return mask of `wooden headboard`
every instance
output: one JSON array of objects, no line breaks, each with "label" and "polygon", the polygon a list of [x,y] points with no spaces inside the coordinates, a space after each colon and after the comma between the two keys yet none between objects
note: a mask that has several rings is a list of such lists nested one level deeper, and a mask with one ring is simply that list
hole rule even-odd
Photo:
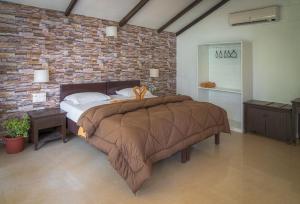
[{"label": "wooden headboard", "polygon": [[126,88],[130,88],[136,86],[140,86],[140,81],[138,80],[133,80],[129,81],[114,81],[106,82],[94,83],[74,84],[64,84],[60,85],[60,101],[64,101],[62,100],[67,96],[75,93],[90,92],[97,92],[105,94],[110,95],[116,94],[115,91]]},{"label": "wooden headboard", "polygon": [[106,89],[107,91],[107,84],[106,82],[103,82],[99,83],[94,83],[76,84],[64,84],[60,85],[60,101],[64,101],[62,100],[67,96],[75,93],[90,92],[97,92],[105,94],[107,94]]},{"label": "wooden headboard", "polygon": [[138,80],[132,80],[130,81],[113,81],[107,82],[107,93],[108,95],[112,95],[116,94],[116,91],[122,89],[127,88],[131,88],[135,86],[140,86],[140,81]]}]

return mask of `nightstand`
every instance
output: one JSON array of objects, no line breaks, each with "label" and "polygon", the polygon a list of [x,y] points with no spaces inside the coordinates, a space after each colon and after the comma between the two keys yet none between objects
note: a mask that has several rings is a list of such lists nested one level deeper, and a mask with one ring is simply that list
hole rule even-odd
[{"label": "nightstand", "polygon": [[62,138],[62,139],[65,144],[66,140],[65,141],[66,133],[66,112],[63,111],[57,108],[53,108],[49,109],[45,109],[32,111],[28,112],[28,114],[30,118],[31,124],[30,135],[30,139],[34,144],[34,148],[36,151],[39,147],[39,143],[40,137],[39,131],[50,128],[54,128],[61,134],[54,134],[54,136],[44,140],[43,143],[54,140],[55,139]]}]

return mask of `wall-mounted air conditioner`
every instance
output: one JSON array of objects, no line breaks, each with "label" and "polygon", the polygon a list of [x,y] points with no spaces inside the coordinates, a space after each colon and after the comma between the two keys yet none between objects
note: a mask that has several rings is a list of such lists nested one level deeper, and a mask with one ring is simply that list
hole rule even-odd
[{"label": "wall-mounted air conditioner", "polygon": [[239,25],[255,23],[263,22],[278,21],[280,18],[280,7],[278,6],[271,6],[263,8],[262,8],[244,11],[242,11],[231,13],[229,15],[229,21],[230,25],[234,26]]}]

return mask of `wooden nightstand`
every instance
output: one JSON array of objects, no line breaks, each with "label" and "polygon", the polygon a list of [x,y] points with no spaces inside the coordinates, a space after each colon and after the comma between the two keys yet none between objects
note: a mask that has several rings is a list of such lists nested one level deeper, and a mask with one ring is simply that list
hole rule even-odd
[{"label": "wooden nightstand", "polygon": [[[57,138],[62,138],[62,139],[65,144],[66,130],[66,112],[63,111],[57,108],[52,108],[54,109],[45,109],[33,111],[28,112],[31,122],[30,139],[34,144],[34,149],[37,150],[39,145],[39,131],[45,129],[50,128],[54,128],[61,133],[59,134],[61,135],[56,135],[55,137],[51,137],[50,140],[59,139]],[[45,139],[44,143],[50,141]]]}]

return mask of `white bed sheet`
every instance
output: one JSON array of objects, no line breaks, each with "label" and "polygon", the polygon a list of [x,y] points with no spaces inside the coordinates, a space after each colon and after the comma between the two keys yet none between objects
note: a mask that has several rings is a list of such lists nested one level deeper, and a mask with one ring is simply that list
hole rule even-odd
[{"label": "white bed sheet", "polygon": [[[104,101],[94,102],[83,104],[74,104],[73,102],[64,100],[60,104],[60,109],[61,109],[67,113],[66,117],[70,119],[75,122],[78,122],[79,119],[82,114],[86,111],[91,108],[99,105],[110,104],[111,102],[111,100]],[[110,96],[112,100],[126,100],[133,99],[136,97],[127,97],[119,95],[112,95]],[[157,96],[152,96],[155,97]],[[149,96],[148,98],[150,98]]]},{"label": "white bed sheet", "polygon": [[60,109],[61,109],[67,113],[66,117],[70,119],[75,122],[77,122],[79,119],[82,113],[83,113],[90,108],[100,105],[109,104],[110,102],[111,101],[106,101],[94,102],[83,104],[74,104],[73,102],[69,101],[62,101],[60,104]]}]

